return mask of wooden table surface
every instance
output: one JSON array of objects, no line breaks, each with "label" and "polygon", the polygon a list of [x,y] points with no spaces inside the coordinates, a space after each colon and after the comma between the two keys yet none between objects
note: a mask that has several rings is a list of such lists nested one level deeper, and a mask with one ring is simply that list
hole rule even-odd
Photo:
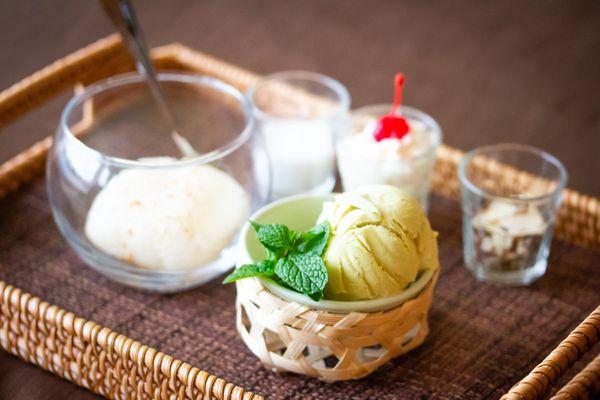
[{"label": "wooden table surface", "polygon": [[[600,197],[600,1],[498,1],[390,1],[369,2],[353,0],[287,2],[258,0],[246,1],[183,1],[135,0],[139,16],[150,46],[177,41],[261,73],[295,69],[313,70],[335,77],[347,86],[356,106],[391,101],[391,78],[397,70],[406,73],[405,102],[429,112],[442,125],[445,143],[464,149],[497,142],[522,142],[547,150],[563,161],[570,173],[569,187]],[[112,32],[111,27],[94,2],[71,0],[0,2],[0,88],[5,88],[55,60]],[[4,353],[0,353],[0,399],[86,399],[96,397],[86,391]],[[65,96],[26,120],[0,131],[0,162],[54,130]]]}]

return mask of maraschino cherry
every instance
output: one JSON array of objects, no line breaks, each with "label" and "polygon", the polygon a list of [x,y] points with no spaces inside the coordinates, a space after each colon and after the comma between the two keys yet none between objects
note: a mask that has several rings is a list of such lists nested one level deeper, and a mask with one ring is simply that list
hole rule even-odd
[{"label": "maraschino cherry", "polygon": [[373,134],[376,141],[378,142],[385,139],[401,139],[409,133],[410,128],[405,118],[404,118],[395,114],[401,103],[402,97],[402,88],[404,81],[404,76],[401,72],[395,75],[395,94],[393,107],[391,113],[380,118],[375,129]]}]

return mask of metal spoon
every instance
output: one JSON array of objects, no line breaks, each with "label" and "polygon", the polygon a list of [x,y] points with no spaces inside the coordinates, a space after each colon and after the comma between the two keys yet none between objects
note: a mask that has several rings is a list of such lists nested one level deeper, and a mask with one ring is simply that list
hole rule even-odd
[{"label": "metal spoon", "polygon": [[170,126],[172,139],[184,157],[189,157],[198,156],[198,154],[186,138],[180,135],[177,130],[177,121],[173,111],[169,105],[164,92],[157,78],[156,72],[150,59],[147,47],[133,9],[131,2],[128,0],[100,0],[101,5],[111,21],[118,30],[127,46],[130,53],[135,61],[139,73],[145,77],[151,92],[161,113],[166,121]]}]

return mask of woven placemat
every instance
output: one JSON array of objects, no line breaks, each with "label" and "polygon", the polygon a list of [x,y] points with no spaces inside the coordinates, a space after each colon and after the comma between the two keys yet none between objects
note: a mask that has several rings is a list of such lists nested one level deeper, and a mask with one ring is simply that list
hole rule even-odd
[{"label": "woven placemat", "polygon": [[528,288],[504,288],[477,282],[463,266],[459,203],[444,197],[433,196],[429,218],[440,233],[441,273],[430,316],[431,333],[424,345],[408,354],[385,365],[370,377],[359,381],[330,384],[292,374],[280,375],[267,370],[244,346],[235,329],[234,286],[222,286],[219,279],[197,289],[176,295],[161,295],[145,293],[113,283],[85,266],[67,246],[59,234],[50,215],[43,180],[38,179],[0,201],[0,277],[7,282],[87,319],[92,320],[246,388],[274,399],[322,398],[327,399],[421,399],[425,398],[466,399],[498,398],[542,359],[597,305],[600,292],[600,273],[597,262],[600,252],[557,241],[553,242],[548,274]]}]

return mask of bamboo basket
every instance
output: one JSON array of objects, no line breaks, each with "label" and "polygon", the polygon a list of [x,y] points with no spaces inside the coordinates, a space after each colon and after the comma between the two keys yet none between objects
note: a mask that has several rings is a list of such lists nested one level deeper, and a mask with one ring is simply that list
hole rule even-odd
[{"label": "bamboo basket", "polygon": [[[0,346],[6,351],[103,396],[114,399],[153,398],[199,398],[225,400],[258,400],[262,397],[163,353],[43,301],[0,280]],[[86,85],[119,73],[134,70],[118,36],[112,35],[51,64],[0,93],[0,129],[26,113],[79,84]],[[546,399],[556,381],[600,338],[600,306],[552,352],[545,360],[506,394],[505,399]],[[244,91],[257,80],[258,76],[240,68],[176,43],[153,49],[152,54],[158,69],[189,70],[216,77]],[[555,234],[557,238],[582,246],[600,249],[600,200],[566,189],[563,204],[559,213]],[[45,155],[52,141],[50,137],[36,143],[20,154],[0,165],[0,198],[43,172]],[[436,193],[457,198],[459,186],[455,167],[463,153],[448,146],[441,146],[432,184]],[[600,359],[596,358],[571,381],[556,393],[556,398],[581,398],[597,389],[600,381]],[[500,167],[497,172],[501,178],[505,171]]]},{"label": "bamboo basket", "polygon": [[237,282],[236,317],[236,326],[245,343],[264,364],[277,371],[289,371],[318,378],[327,381],[336,381],[356,379],[366,376],[391,359],[406,353],[422,344],[429,333],[428,314],[438,276],[437,270],[424,289],[413,298],[392,309],[380,312],[364,313],[359,312],[337,313],[314,309],[282,298],[272,293],[256,279],[245,279]]}]

